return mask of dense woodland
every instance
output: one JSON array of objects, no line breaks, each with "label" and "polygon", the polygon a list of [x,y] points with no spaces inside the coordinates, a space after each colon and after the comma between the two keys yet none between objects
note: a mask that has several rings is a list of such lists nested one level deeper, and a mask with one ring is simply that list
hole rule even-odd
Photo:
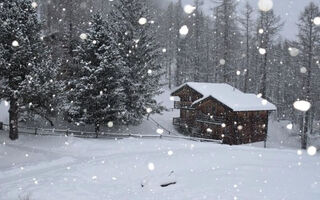
[{"label": "dense woodland", "polygon": [[[35,115],[40,115],[50,121],[50,117],[59,114],[64,116],[65,120],[78,124],[94,124],[98,132],[101,125],[111,122],[122,124],[138,124],[144,116],[154,112],[161,112],[162,108],[153,98],[160,93],[161,86],[165,84],[172,88],[188,81],[205,82],[226,82],[245,92],[258,94],[276,104],[278,110],[275,118],[290,120],[298,124],[302,122],[301,113],[295,111],[292,105],[298,98],[312,102],[312,107],[306,114],[306,128],[312,135],[319,126],[316,122],[320,120],[320,82],[318,78],[320,74],[320,28],[313,20],[320,15],[319,5],[312,3],[302,10],[298,23],[299,33],[293,42],[282,38],[280,34],[284,21],[272,11],[259,11],[256,6],[248,4],[243,8],[238,5],[236,0],[212,0],[210,13],[204,12],[202,0],[194,0],[193,5],[196,9],[189,14],[184,11],[183,1],[166,2],[154,0],[119,0],[115,1],[95,0],[43,0],[36,3],[28,0],[0,0],[0,89],[0,98],[10,103],[11,139],[17,139],[18,118],[26,118]],[[181,34],[181,26],[185,33]]]}]

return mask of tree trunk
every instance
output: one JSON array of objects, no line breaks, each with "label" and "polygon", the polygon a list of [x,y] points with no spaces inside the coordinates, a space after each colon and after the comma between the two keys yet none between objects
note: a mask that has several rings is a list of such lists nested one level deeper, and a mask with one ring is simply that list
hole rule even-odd
[{"label": "tree trunk", "polygon": [[18,107],[17,100],[15,98],[11,98],[10,101],[9,118],[9,129],[10,127],[9,133],[9,137],[11,140],[15,140],[18,139]]},{"label": "tree trunk", "polygon": [[98,138],[100,130],[100,125],[97,121],[95,124],[95,128],[96,138]]},{"label": "tree trunk", "polygon": [[303,121],[301,137],[301,149],[306,149],[307,147],[307,131],[306,122],[307,124],[306,119],[306,115],[304,112],[303,117]]},{"label": "tree trunk", "polygon": [[263,73],[262,76],[262,84],[261,93],[263,98],[266,98],[267,92],[267,85],[266,87],[267,81],[267,61],[268,63],[267,58],[268,58],[267,56],[267,52],[264,56],[264,59],[262,73]]}]

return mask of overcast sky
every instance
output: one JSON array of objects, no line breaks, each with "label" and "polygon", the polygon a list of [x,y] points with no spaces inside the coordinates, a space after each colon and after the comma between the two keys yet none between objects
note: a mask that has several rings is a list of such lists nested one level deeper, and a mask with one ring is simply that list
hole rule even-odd
[{"label": "overcast sky", "polygon": [[[296,38],[297,32],[297,28],[296,24],[298,20],[300,14],[303,10],[305,6],[312,2],[316,3],[318,5],[320,4],[320,0],[273,0],[275,13],[281,16],[282,21],[284,21],[285,25],[283,29],[281,34],[283,38],[292,39]],[[239,9],[248,1],[257,12],[258,8],[258,0],[238,0],[240,5]],[[210,0],[203,0],[204,4],[203,8],[209,13],[210,8],[214,7]],[[184,4],[189,4],[193,2],[193,0],[182,0]],[[174,0],[172,1],[176,1],[178,0]]]}]

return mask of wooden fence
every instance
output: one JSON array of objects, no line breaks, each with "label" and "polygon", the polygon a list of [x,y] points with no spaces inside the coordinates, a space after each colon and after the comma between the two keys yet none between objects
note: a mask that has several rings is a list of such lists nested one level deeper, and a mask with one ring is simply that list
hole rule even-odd
[{"label": "wooden fence", "polygon": [[[48,136],[60,136],[86,138],[106,138],[113,139],[134,138],[145,139],[149,138],[168,139],[181,139],[194,141],[207,142],[212,142],[221,144],[223,142],[220,140],[207,139],[203,138],[191,137],[172,135],[172,132],[162,126],[154,120],[150,118],[156,125],[157,127],[162,128],[166,133],[167,131],[168,135],[161,134],[155,135],[129,134],[131,133],[125,134],[121,133],[113,134],[115,133],[98,132],[98,134],[95,132],[91,132],[75,130],[67,129],[54,129],[56,128],[50,129],[46,128],[32,127],[20,126],[19,129],[19,133],[27,134],[31,135]],[[3,124],[4,129],[6,130],[10,129],[8,124]]]}]

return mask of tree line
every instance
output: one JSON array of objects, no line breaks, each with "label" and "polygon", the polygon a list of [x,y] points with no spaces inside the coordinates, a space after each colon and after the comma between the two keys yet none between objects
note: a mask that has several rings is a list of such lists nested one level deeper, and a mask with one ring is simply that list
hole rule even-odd
[{"label": "tree line", "polygon": [[[185,12],[183,2],[179,0],[175,3],[171,2],[161,15],[161,31],[159,31],[159,40],[165,45],[167,52],[162,61],[166,69],[169,87],[176,86],[188,81],[215,82],[213,83],[226,82],[245,92],[258,94],[276,104],[278,109],[276,119],[281,120],[289,120],[300,125],[302,130],[302,115],[293,109],[293,104],[297,99],[311,101],[312,107],[306,114],[306,125],[305,129],[312,133],[314,128],[320,129],[320,125],[315,123],[320,119],[320,88],[320,82],[318,78],[320,74],[320,65],[319,61],[320,45],[319,6],[312,2],[301,12],[297,24],[299,32],[295,40],[283,39],[280,34],[285,22],[272,10],[260,10],[247,3],[243,7],[239,6],[236,0],[213,0],[211,6],[210,13],[203,11],[203,0],[194,0],[192,5],[196,9],[190,14]],[[189,29],[187,36],[181,36],[179,30],[185,24]]]},{"label": "tree line", "polygon": [[292,103],[298,99],[303,99],[312,103],[312,108],[307,112],[306,129],[312,133],[314,128],[319,127],[313,123],[320,118],[319,86],[320,82],[317,78],[320,74],[319,61],[319,48],[320,26],[315,23],[315,18],[320,16],[318,6],[311,2],[301,13],[297,24],[299,32],[295,40],[283,39],[279,34],[285,22],[271,10],[266,11],[258,10],[248,3],[241,9],[236,0],[212,0],[210,13],[203,11],[203,0],[193,0],[193,12],[186,12],[182,0],[169,3],[165,8],[155,0],[120,0],[116,1],[90,0],[71,0],[39,1],[35,7],[35,1],[25,0],[0,0],[1,15],[0,34],[0,98],[10,102],[10,135],[14,140],[17,136],[17,124],[19,118],[29,118],[39,114],[50,122],[50,117],[57,114],[63,115],[65,120],[78,124],[85,123],[94,124],[98,132],[100,126],[110,121],[123,124],[138,124],[144,115],[163,110],[153,98],[158,94],[162,82],[166,82],[170,89],[187,81],[210,82],[226,82],[246,92],[258,94],[276,104],[277,108],[277,120],[285,119],[302,124],[302,118],[293,108]]}]

